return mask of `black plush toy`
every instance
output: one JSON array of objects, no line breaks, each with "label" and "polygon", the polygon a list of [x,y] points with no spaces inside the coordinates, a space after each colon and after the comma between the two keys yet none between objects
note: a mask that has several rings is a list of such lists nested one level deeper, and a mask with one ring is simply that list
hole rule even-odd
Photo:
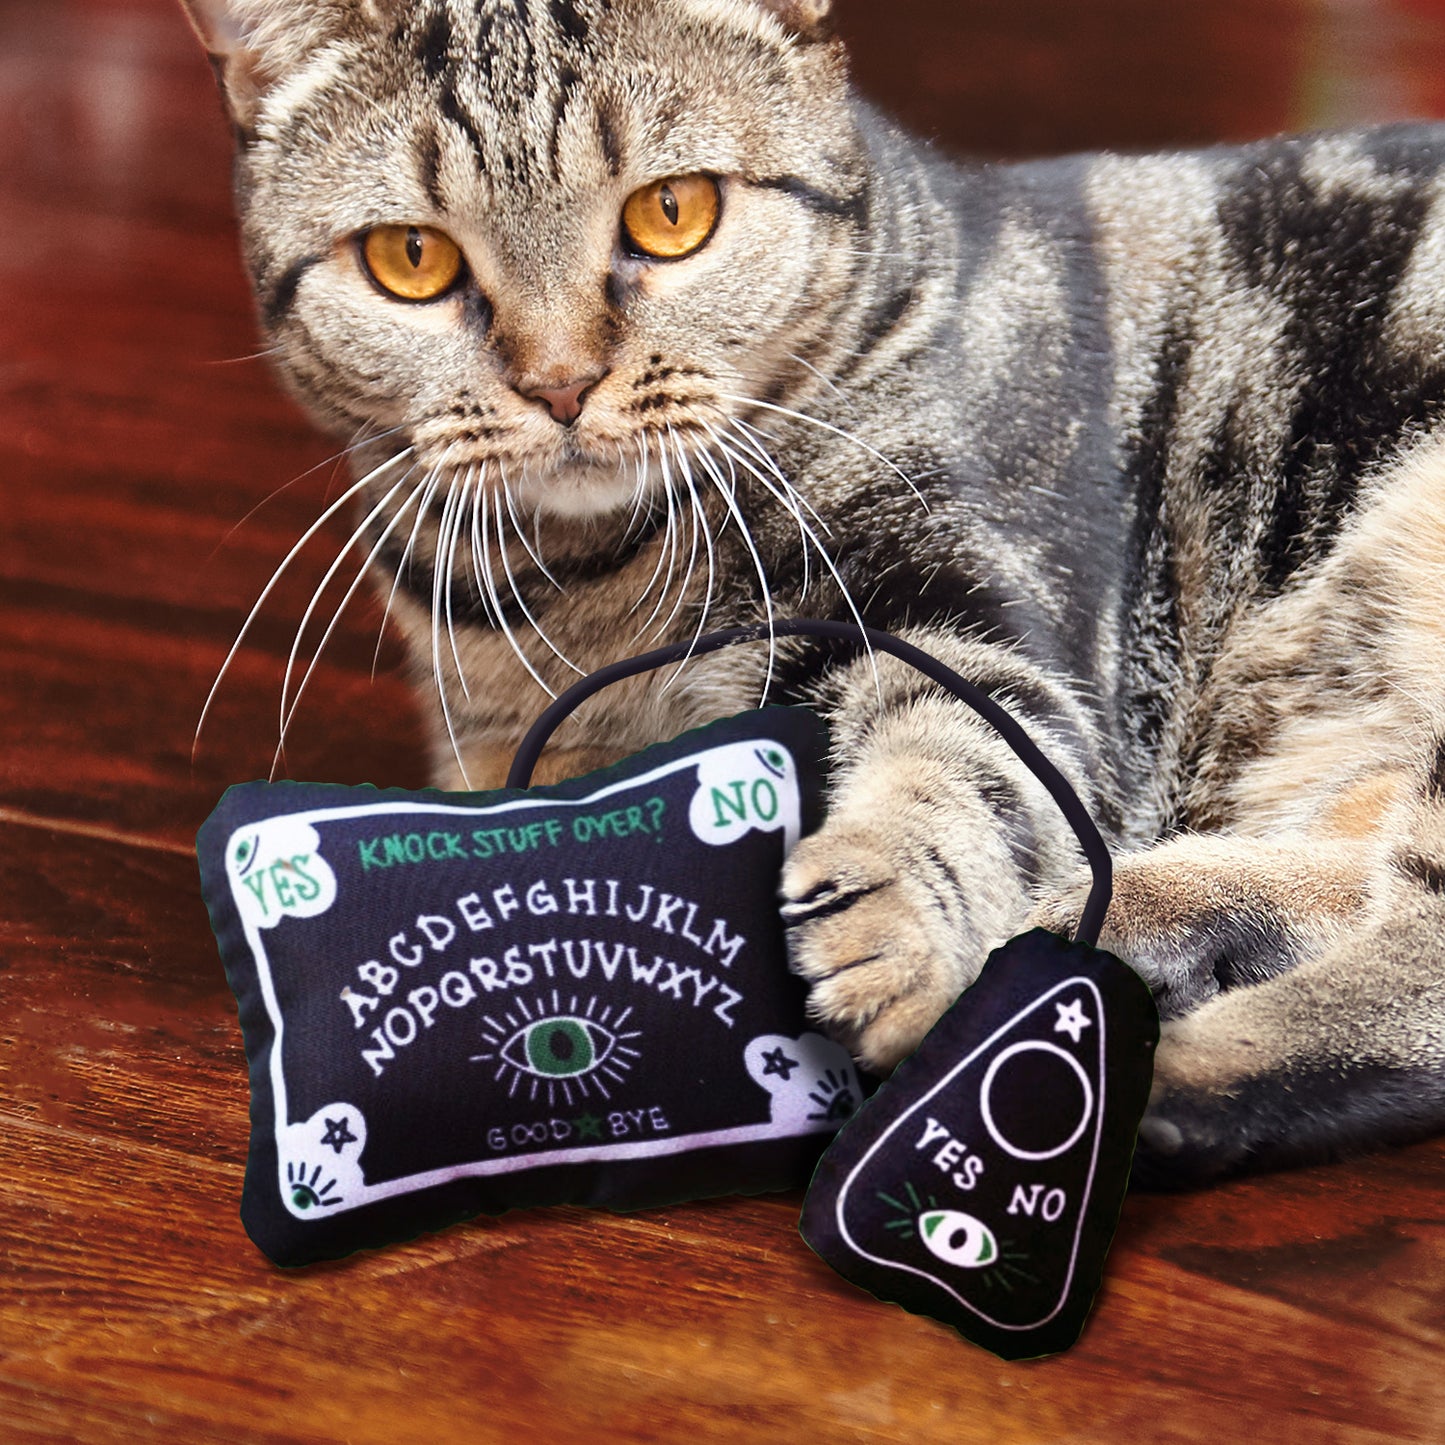
[{"label": "black plush toy", "polygon": [[250,1069],[252,1130],[241,1217],[253,1239],[275,1262],[293,1266],[407,1238],[482,1212],[565,1202],[628,1209],[714,1194],[782,1189],[805,1183],[825,1141],[863,1097],[849,1054],[809,1028],[802,984],[789,974],[774,892],[786,848],[819,822],[825,728],[804,709],[769,708],[717,723],[597,773],[552,787],[474,795],[258,782],[230,789],[197,840],[204,890],[240,1016]]},{"label": "black plush toy", "polygon": [[879,1297],[951,1324],[967,1338],[1009,1360],[1063,1351],[1076,1341],[1092,1307],[1125,1192],[1138,1124],[1147,1101],[1159,1021],[1146,987],[1123,963],[1089,945],[1035,930],[994,951],[977,979],[826,1152],[807,1196],[800,1227],[805,1240],[832,1266]]},{"label": "black plush toy", "polygon": [[[935,659],[892,635],[847,624],[799,619],[719,633],[620,663],[581,681],[545,711],[519,750],[506,791],[476,795],[258,783],[230,790],[197,839],[205,893],[240,1013],[252,1078],[252,1141],[241,1214],[255,1241],[277,1262],[296,1265],[411,1236],[476,1213],[560,1201],[627,1208],[711,1194],[783,1188],[805,1181],[828,1136],[844,1126],[818,1166],[803,1212],[802,1235],[831,1265],[883,1298],[941,1319],[1007,1359],[1061,1351],[1079,1335],[1099,1285],[1149,1087],[1159,1022],[1146,987],[1124,964],[1093,947],[1111,896],[1108,850],[1074,792],[1003,708]],[[848,1055],[807,1027],[802,989],[788,973],[775,892],[785,851],[820,823],[826,731],[802,708],[770,708],[717,723],[582,779],[526,791],[549,735],[587,697],[624,677],[768,636],[810,635],[890,653],[918,668],[983,716],[1036,774],[1072,823],[1096,877],[1075,942],[1031,932],[1001,948],[916,1052],[845,1127],[865,1095]]]}]

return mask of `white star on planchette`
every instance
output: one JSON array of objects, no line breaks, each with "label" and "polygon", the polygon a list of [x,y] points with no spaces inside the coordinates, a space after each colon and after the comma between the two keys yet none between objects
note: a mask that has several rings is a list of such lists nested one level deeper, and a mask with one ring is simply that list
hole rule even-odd
[{"label": "white star on planchette", "polygon": [[1091,1020],[1085,1016],[1080,999],[1076,998],[1067,1005],[1060,1003],[1056,1004],[1058,1018],[1054,1029],[1054,1033],[1067,1032],[1076,1045],[1080,1040],[1084,1029],[1091,1026]]}]

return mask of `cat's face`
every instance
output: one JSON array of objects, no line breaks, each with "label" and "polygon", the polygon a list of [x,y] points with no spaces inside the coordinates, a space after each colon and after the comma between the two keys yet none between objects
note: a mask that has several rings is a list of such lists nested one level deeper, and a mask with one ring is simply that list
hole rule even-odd
[{"label": "cat's face", "polygon": [[392,432],[432,469],[491,468],[524,504],[559,515],[588,516],[627,505],[744,409],[745,398],[786,398],[845,291],[866,203],[838,48],[819,34],[827,0],[188,0],[221,67],[242,140],[237,167],[245,243],[270,344],[286,381],[322,423],[343,434]]}]

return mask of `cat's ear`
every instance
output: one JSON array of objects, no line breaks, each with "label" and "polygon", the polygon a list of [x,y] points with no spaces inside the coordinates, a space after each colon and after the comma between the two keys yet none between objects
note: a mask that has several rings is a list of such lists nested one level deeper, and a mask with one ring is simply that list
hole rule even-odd
[{"label": "cat's ear", "polygon": [[808,39],[823,39],[832,33],[833,0],[755,0],[763,8],[772,14],[790,30]]},{"label": "cat's ear", "polygon": [[379,23],[390,0],[180,0],[209,54],[233,119],[242,132],[251,129],[261,97],[321,45],[357,25]]}]

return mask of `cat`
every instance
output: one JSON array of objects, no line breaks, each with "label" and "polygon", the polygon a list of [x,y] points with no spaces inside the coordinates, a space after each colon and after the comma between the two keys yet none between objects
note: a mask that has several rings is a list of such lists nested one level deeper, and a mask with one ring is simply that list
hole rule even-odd
[{"label": "cat", "polygon": [[[1445,1124],[1445,131],[1424,124],[1160,156],[1095,155],[1007,166],[956,164],[909,137],[856,96],[822,0],[184,0],[217,70],[237,138],[236,180],[244,249],[278,374],[321,426],[352,441],[360,548],[409,650],[432,720],[438,785],[492,787],[550,690],[643,647],[773,615],[824,615],[895,630],[996,694],[1073,780],[1117,850],[1116,896],[1102,940],[1150,983],[1166,1021],[1134,1172],[1141,1183],[1177,1187],[1419,1138]],[[780,907],[814,1018],[880,1073],[910,1052],[995,946],[1030,924],[1070,932],[1083,900],[1081,861],[1063,821],[1034,781],[974,717],[903,666],[865,652],[794,640],[710,656],[589,703],[552,767],[569,774],[766,699],[817,707],[833,728],[830,814],[788,859]]]}]

